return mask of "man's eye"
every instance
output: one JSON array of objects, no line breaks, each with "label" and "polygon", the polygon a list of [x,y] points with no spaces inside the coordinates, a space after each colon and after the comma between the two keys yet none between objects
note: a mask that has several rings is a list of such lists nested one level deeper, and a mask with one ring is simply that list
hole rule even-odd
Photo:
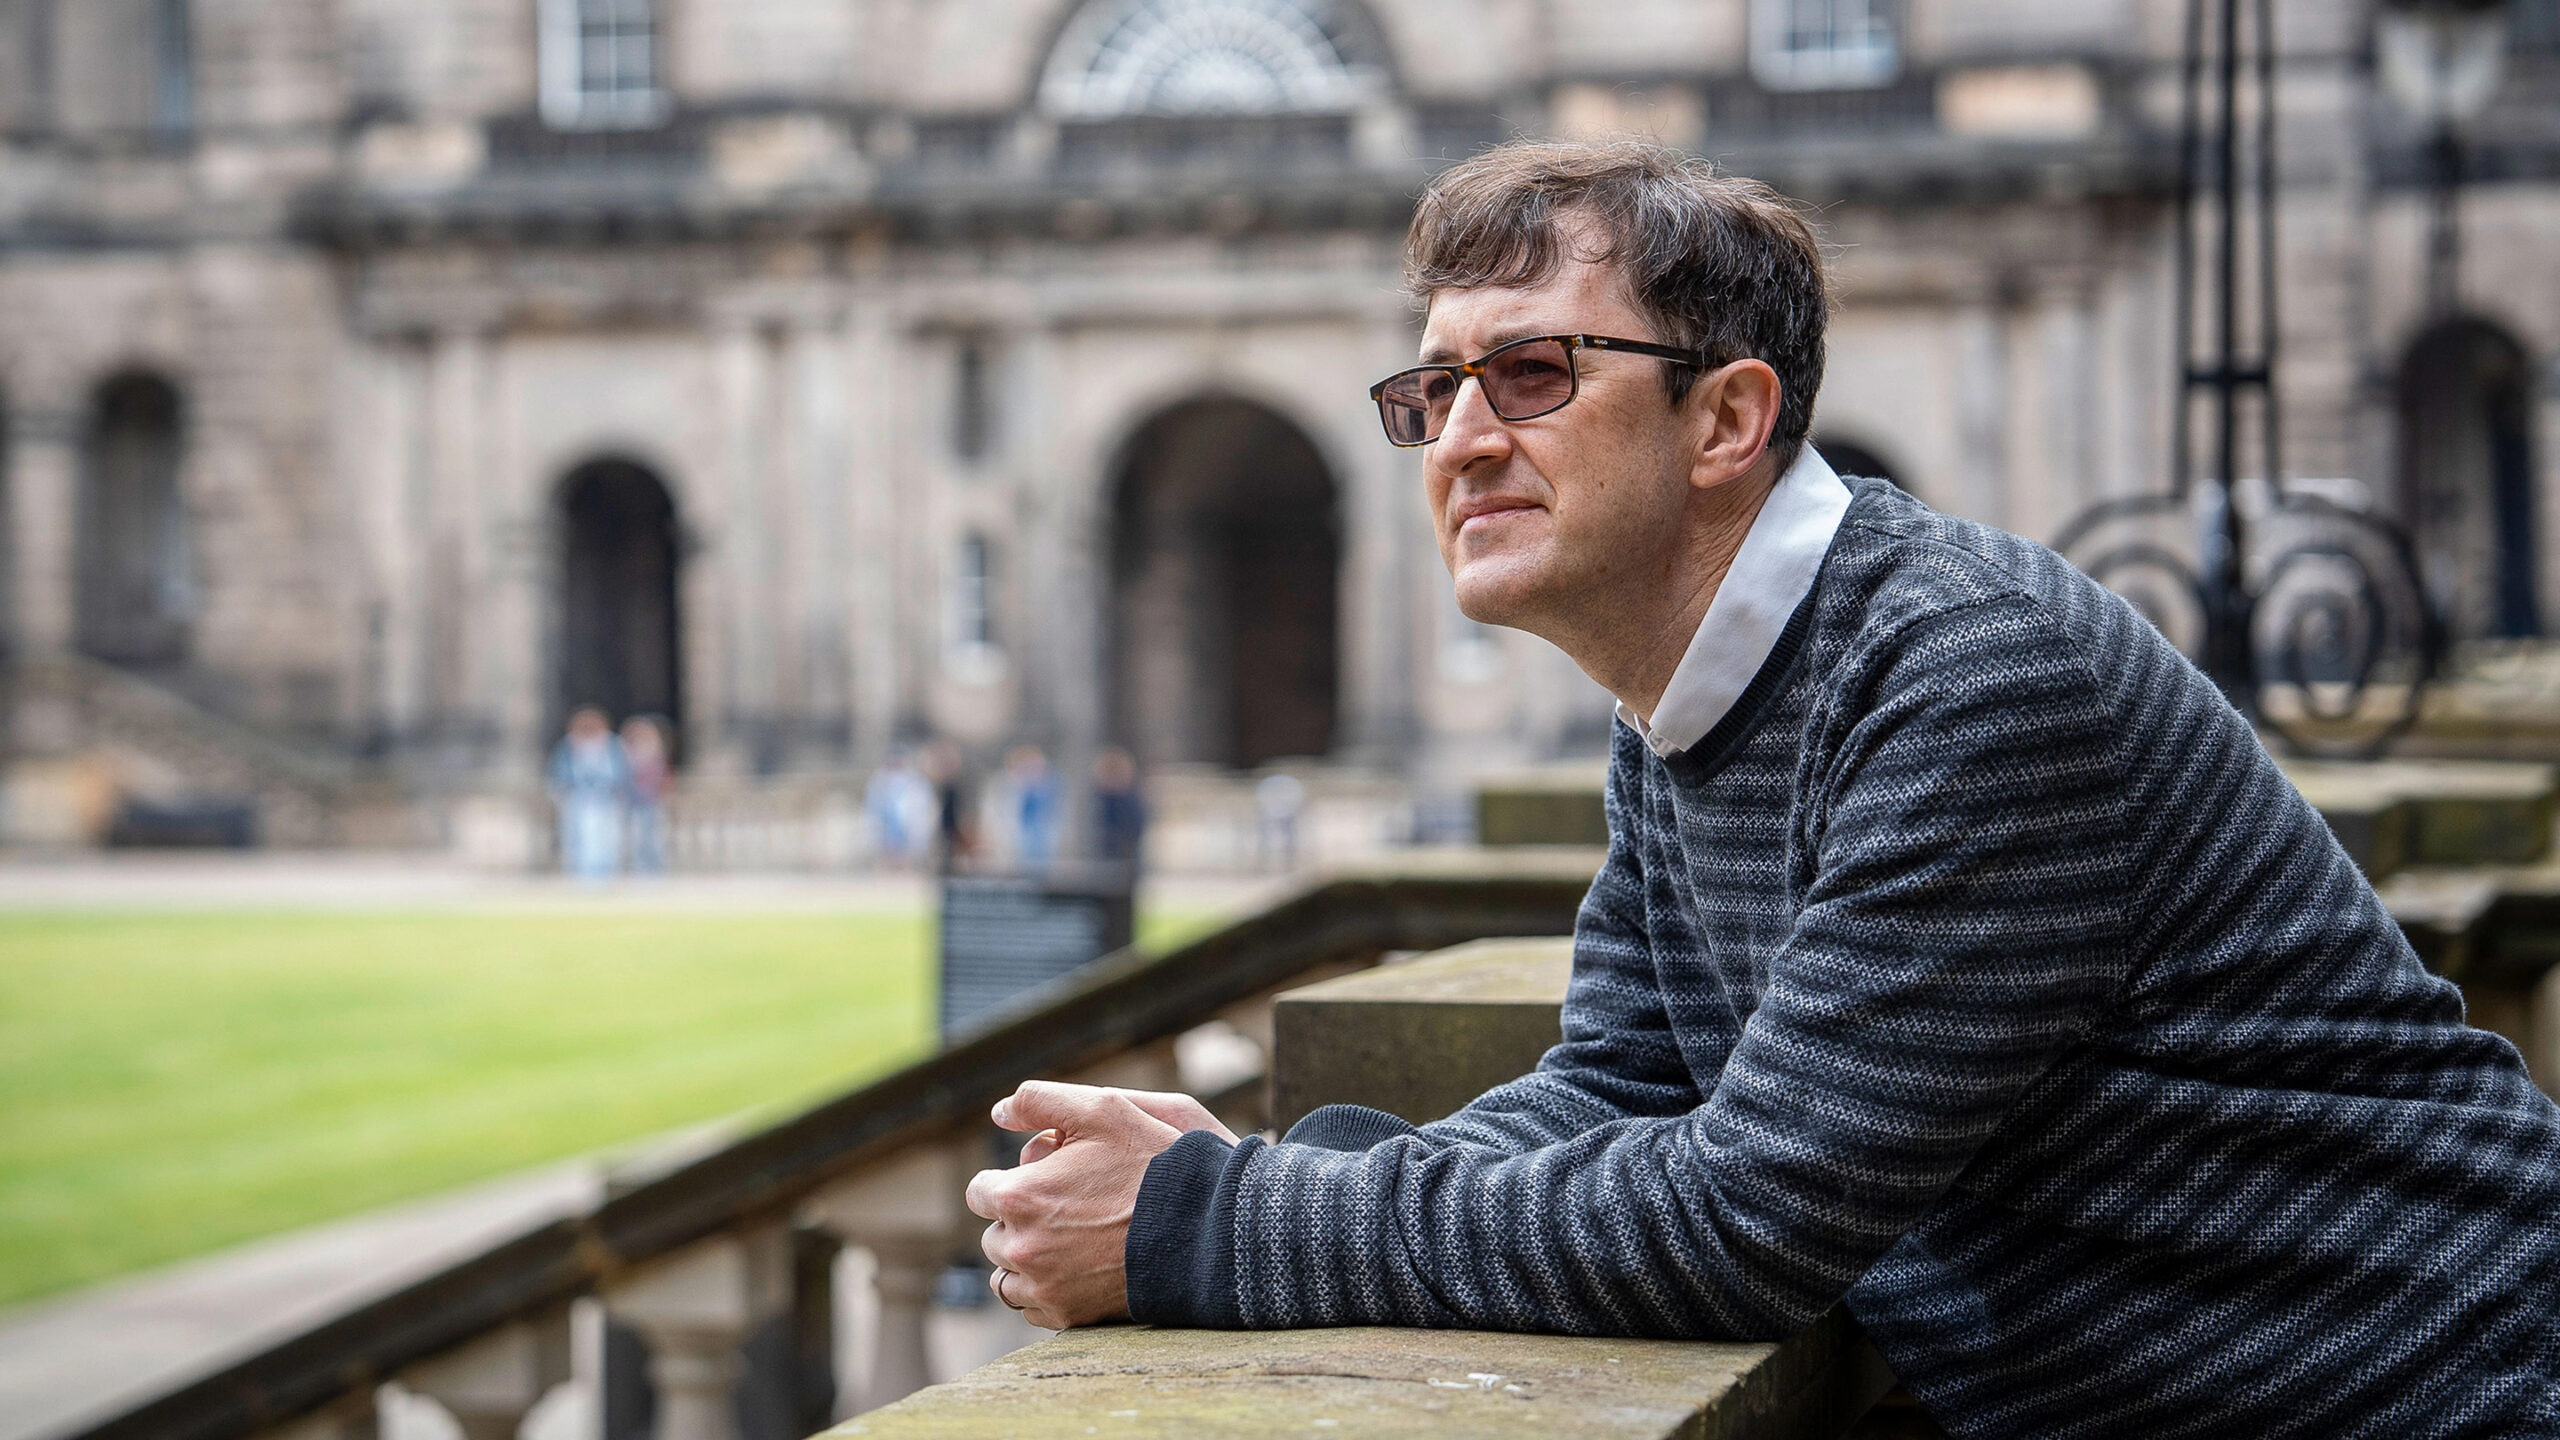
[{"label": "man's eye", "polygon": [[1456,389],[1455,378],[1444,372],[1436,372],[1424,378],[1421,389],[1426,399],[1436,401],[1447,399]]}]

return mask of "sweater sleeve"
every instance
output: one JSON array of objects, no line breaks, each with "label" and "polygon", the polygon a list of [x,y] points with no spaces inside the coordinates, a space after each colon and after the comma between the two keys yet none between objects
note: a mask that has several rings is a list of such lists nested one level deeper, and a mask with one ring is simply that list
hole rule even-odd
[{"label": "sweater sleeve", "polygon": [[2088,1031],[2122,983],[2128,836],[2118,739],[2085,660],[2030,600],[2015,596],[1975,603],[1911,625],[1819,707],[1832,759],[1798,796],[1809,854],[1795,926],[1771,958],[1768,983],[1703,1102],[1675,1116],[1630,1112],[1531,1149],[1394,1138],[1357,1154],[1286,1143],[1235,1153],[1219,1166],[1218,1197],[1230,1206],[1214,1269],[1234,1285],[1233,1323],[1259,1327],[1377,1323],[1728,1339],[1786,1337],[1834,1303],[1950,1186],[2027,1088]]}]

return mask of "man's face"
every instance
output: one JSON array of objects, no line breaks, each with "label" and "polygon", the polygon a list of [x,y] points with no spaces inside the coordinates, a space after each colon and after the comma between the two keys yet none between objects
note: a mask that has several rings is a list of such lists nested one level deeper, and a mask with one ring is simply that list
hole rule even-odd
[{"label": "man's face", "polygon": [[[1677,561],[1683,511],[1699,440],[1686,407],[1673,408],[1666,396],[1661,360],[1586,349],[1574,358],[1581,381],[1576,399],[1549,414],[1518,422],[1497,418],[1472,378],[1461,388],[1442,436],[1426,449],[1426,485],[1437,537],[1463,612],[1475,620],[1546,633],[1549,619],[1605,604],[1625,587],[1667,578]],[[1569,258],[1546,282],[1529,288],[1448,290],[1433,294],[1420,355],[1425,362],[1469,361],[1510,340],[1540,334],[1590,333],[1660,342],[1656,327],[1627,300],[1613,268]]]}]

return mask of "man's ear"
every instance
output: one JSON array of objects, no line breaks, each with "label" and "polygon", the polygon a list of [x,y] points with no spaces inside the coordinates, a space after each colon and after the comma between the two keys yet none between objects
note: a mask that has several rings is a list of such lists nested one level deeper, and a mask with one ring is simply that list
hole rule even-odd
[{"label": "man's ear", "polygon": [[1688,404],[1697,421],[1698,447],[1691,483],[1700,489],[1713,488],[1751,471],[1766,453],[1781,408],[1782,388],[1773,368],[1760,359],[1742,359],[1713,370],[1696,385]]}]

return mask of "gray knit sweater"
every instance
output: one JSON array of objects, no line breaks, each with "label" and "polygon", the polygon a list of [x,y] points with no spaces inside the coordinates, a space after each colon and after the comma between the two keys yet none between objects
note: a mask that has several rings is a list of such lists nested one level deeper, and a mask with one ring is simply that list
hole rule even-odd
[{"label": "gray knit sweater", "polygon": [[1278,1145],[1191,1133],[1149,1167],[1127,1247],[1132,1313],[1155,1323],[1265,1327],[1370,1323],[1721,1339],[1780,1339],[1844,1299],[1912,1392],[1958,1437],[2560,1435],[2560,1117],[2505,1041],[2466,1026],[2455,988],[2427,974],[2360,875],[2227,702],[2132,609],[2035,544],[1937,514],[1879,482],[1861,481],[1813,589],[1748,692],[1703,741],[1666,761],[1620,730],[1609,780],[1610,854],[1579,915],[1563,1042],[1529,1075],[1420,1130],[1356,1106],[1319,1111]]}]

